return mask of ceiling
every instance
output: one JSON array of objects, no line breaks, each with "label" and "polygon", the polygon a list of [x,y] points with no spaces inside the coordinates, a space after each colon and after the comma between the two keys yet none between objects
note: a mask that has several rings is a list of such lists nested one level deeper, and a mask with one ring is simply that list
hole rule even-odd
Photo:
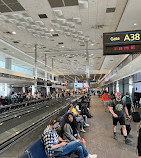
[{"label": "ceiling", "polygon": [[[133,0],[64,0],[32,0],[28,1],[18,0],[0,0],[0,8],[5,8],[1,11],[0,18],[0,50],[12,57],[17,58],[34,66],[35,46],[37,43],[37,48],[38,68],[45,70],[45,53],[47,56],[48,71],[51,71],[53,57],[54,70],[56,75],[76,75],[80,76],[86,74],[86,45],[88,46],[90,73],[91,75],[98,74],[107,74],[110,72],[125,58],[124,55],[112,56],[103,56],[103,32],[109,32],[120,31],[133,29],[134,23],[140,22],[140,17],[138,17],[140,12],[140,0],[134,0],[136,7],[132,7]],[[123,17],[124,13],[127,16]],[[14,9],[13,6],[17,6]],[[137,10],[132,8],[137,8]]]}]

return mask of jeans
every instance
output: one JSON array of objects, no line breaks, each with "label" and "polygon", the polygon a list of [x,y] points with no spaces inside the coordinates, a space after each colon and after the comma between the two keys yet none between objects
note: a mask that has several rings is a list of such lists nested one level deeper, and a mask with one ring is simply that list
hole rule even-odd
[{"label": "jeans", "polygon": [[89,124],[88,123],[88,119],[86,115],[83,115],[83,116],[85,123]]},{"label": "jeans", "polygon": [[75,117],[77,122],[80,122],[81,126],[82,129],[84,125],[84,121],[83,117]]},{"label": "jeans", "polygon": [[60,154],[56,156],[60,156],[58,157],[62,156],[67,155],[73,152],[77,152],[77,153],[79,157],[79,158],[83,158],[88,156],[88,152],[87,151],[84,147],[82,143],[79,141],[73,141],[69,143],[63,147],[57,148],[62,150],[64,151]]}]

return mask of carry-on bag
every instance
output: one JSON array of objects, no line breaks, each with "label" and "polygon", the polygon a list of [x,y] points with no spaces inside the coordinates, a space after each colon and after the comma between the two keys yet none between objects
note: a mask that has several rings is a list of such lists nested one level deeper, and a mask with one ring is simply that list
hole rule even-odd
[{"label": "carry-on bag", "polygon": [[132,107],[132,117],[134,122],[140,122],[141,118],[140,117],[140,113],[135,111],[135,107],[133,105]]}]

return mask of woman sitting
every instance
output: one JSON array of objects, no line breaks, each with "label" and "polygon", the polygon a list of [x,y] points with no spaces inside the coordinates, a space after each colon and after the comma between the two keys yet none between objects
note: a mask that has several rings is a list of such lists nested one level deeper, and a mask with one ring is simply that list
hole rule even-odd
[{"label": "woman sitting", "polygon": [[80,137],[77,127],[78,127],[77,124],[78,124],[75,118],[72,113],[68,113],[67,115],[63,129],[64,130],[64,134],[63,138],[66,139],[71,140],[69,141],[74,141],[78,140],[82,142],[83,145],[86,149],[86,144],[85,140]]},{"label": "woman sitting", "polygon": [[47,127],[44,131],[42,135],[43,141],[45,147],[45,151],[46,150],[49,157],[50,158],[54,158],[54,155],[56,155],[56,153],[55,149],[63,151],[56,156],[62,157],[61,156],[67,155],[73,152],[76,152],[78,154],[79,158],[97,158],[97,155],[92,155],[88,154],[87,150],[86,150],[81,142],[77,140],[78,141],[67,142],[67,140],[64,140],[60,137],[58,135],[55,129],[59,124],[59,119],[58,121],[56,117],[55,117],[51,119],[48,126]]},{"label": "woman sitting", "polygon": [[80,131],[85,133],[86,132],[83,127],[88,127],[89,126],[87,116],[85,115],[81,116],[83,115],[79,115],[79,114],[75,108],[74,108],[73,104],[70,104],[69,107],[68,113],[72,112],[76,119],[76,121],[81,123],[81,130]]}]

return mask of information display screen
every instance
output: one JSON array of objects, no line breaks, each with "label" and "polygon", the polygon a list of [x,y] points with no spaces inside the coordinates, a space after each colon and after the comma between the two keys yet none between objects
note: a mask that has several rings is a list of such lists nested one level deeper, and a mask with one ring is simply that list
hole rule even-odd
[{"label": "information display screen", "polygon": [[104,33],[103,36],[103,51],[104,51],[103,55],[110,55],[127,54],[133,54],[141,52],[141,31],[128,31],[126,32],[120,32],[108,33]]},{"label": "information display screen", "polygon": [[88,88],[89,87],[87,83],[74,83],[74,86],[77,88]]}]

